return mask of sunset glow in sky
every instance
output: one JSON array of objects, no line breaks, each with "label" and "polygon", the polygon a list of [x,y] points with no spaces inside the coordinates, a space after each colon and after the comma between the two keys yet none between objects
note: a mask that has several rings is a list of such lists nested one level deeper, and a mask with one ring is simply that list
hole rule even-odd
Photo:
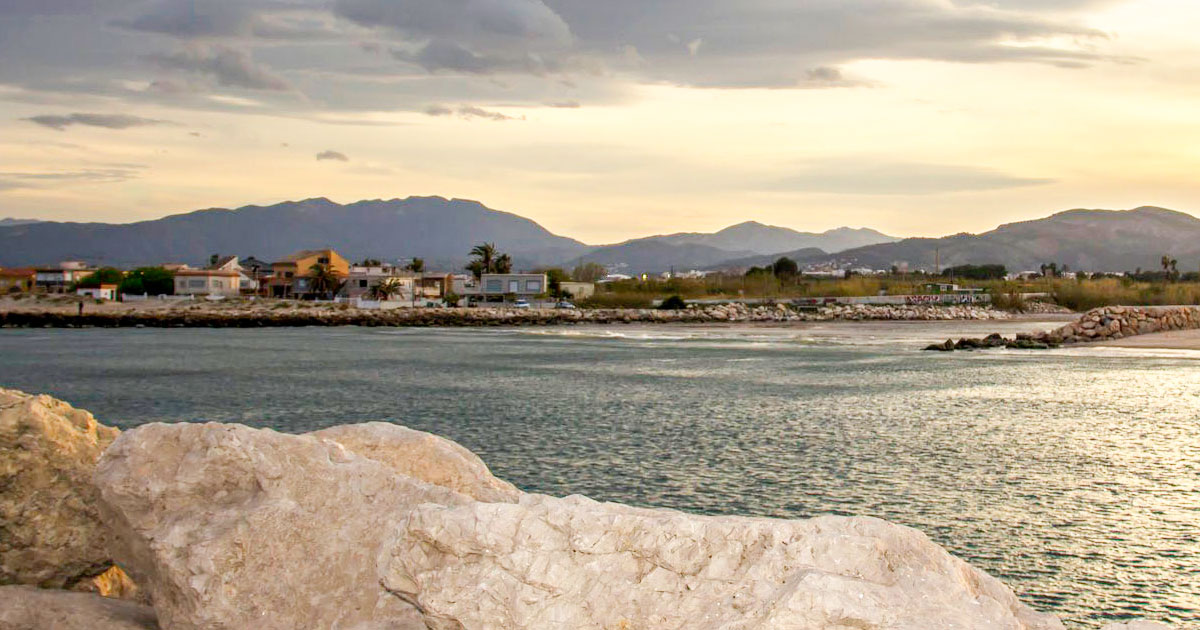
[{"label": "sunset glow in sky", "polygon": [[1121,208],[1155,204],[1197,214],[1200,204],[1200,6],[1192,0],[286,0],[0,0],[0,217],[126,222],[206,207],[231,207],[321,196],[337,201],[429,195],[468,198],[534,219],[555,232],[594,244],[674,231],[712,231],[747,219],[809,231],[864,225],[903,237],[977,231],[1074,207]]}]

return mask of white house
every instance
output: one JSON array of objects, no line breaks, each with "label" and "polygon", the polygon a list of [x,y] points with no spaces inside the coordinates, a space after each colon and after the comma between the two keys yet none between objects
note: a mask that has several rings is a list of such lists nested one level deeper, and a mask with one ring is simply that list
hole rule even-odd
[{"label": "white house", "polygon": [[[474,286],[462,285],[464,295],[479,301],[502,301],[508,297],[528,299],[542,295],[548,292],[547,274],[484,274]],[[456,281],[454,285],[456,291],[460,285]]]},{"label": "white house", "polygon": [[100,300],[116,300],[118,289],[118,284],[102,284],[97,287],[87,288],[77,288],[76,295],[84,297],[91,297]]},{"label": "white house", "polygon": [[376,288],[385,282],[395,283],[400,291],[391,297],[391,301],[405,301],[413,299],[413,290],[416,278],[414,273],[398,267],[388,266],[372,266],[350,265],[347,279],[341,293],[346,297],[353,298],[369,298]]},{"label": "white house", "polygon": [[217,295],[229,297],[237,297],[240,293],[242,277],[240,272],[231,270],[209,269],[198,270],[194,269],[186,269],[175,272],[175,281],[174,291],[175,295]]}]

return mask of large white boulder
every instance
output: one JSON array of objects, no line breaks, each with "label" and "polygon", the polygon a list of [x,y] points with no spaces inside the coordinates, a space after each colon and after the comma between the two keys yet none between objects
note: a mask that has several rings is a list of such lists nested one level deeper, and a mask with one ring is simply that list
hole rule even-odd
[{"label": "large white boulder", "polygon": [[800,521],[704,516],[599,503],[581,497],[557,498],[527,495],[517,504],[420,505],[399,522],[389,554],[380,559],[383,585],[419,605],[430,628],[482,630],[608,630],[617,628],[667,630],[1050,630],[1064,627],[1056,618],[1026,608],[1004,584],[947,553],[919,531],[871,518],[825,517]]},{"label": "large white boulder", "polygon": [[465,505],[474,502],[465,495],[398,474],[384,464],[353,454],[335,442],[234,425],[202,424],[149,424],[122,434],[104,454],[93,477],[101,495],[105,518],[116,534],[115,556],[149,593],[162,626],[173,630],[212,629],[378,628],[423,629],[415,607],[380,587],[376,559],[393,524],[418,505],[431,502],[443,505]]},{"label": "large white boulder", "polygon": [[158,630],[153,609],[136,603],[106,598],[94,594],[38,589],[28,586],[2,586],[0,590],[0,629],[7,630]]},{"label": "large white boulder", "polygon": [[90,413],[48,396],[37,396],[0,387],[0,584],[28,584],[51,588],[75,587],[108,570],[112,565],[107,545],[108,530],[99,520],[98,496],[90,481],[93,469],[102,452],[118,435],[118,430],[99,424]]},{"label": "large white boulder", "polygon": [[317,438],[334,441],[356,454],[382,463],[396,472],[447,488],[484,502],[516,502],[521,494],[513,485],[492,475],[484,462],[476,455],[459,444],[440,436],[389,423],[374,422],[339,426],[307,434]]}]

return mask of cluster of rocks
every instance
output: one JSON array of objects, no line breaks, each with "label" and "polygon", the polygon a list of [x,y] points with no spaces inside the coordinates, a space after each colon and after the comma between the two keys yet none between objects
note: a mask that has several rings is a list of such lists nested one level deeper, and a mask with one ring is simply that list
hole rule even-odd
[{"label": "cluster of rocks", "polygon": [[[408,630],[630,629],[767,630],[787,628],[885,630],[924,628],[1063,630],[1058,618],[1028,609],[1004,584],[949,554],[918,531],[867,517],[823,517],[807,520],[714,517],[525,493],[493,476],[478,456],[443,438],[382,422],[347,426],[294,436],[234,424],[149,424],[120,434],[100,457],[89,482],[72,477],[78,495],[63,500],[92,504],[77,561],[58,552],[52,559],[66,566],[115,564],[126,569],[143,590],[150,605],[25,586],[0,586],[0,627],[111,630],[287,629]],[[37,446],[47,468],[81,448],[80,468],[90,467],[101,430],[78,428],[82,413],[54,400],[1,390],[5,402],[43,420],[22,425],[75,437],[55,442],[25,430],[15,442],[4,442],[5,456],[28,445],[57,443],[63,451],[52,454]],[[42,502],[37,510],[8,512],[32,520],[51,538],[59,526],[80,529],[76,512],[56,517],[55,506]],[[9,584],[24,571],[47,575],[26,553],[20,566],[4,556]],[[0,502],[39,501],[32,493],[0,484]],[[1111,626],[1111,630],[1164,628],[1165,625]],[[26,467],[44,465],[27,457]]]},{"label": "cluster of rocks", "polygon": [[948,352],[958,350],[970,350],[1002,347],[1018,349],[1045,349],[1056,348],[1066,344],[1088,343],[1115,340],[1131,336],[1176,330],[1200,329],[1200,307],[1183,306],[1179,307],[1138,307],[1111,306],[1094,309],[1082,315],[1078,321],[1067,324],[1055,330],[1028,334],[1019,334],[1013,339],[1007,339],[998,334],[992,334],[985,338],[964,338],[957,341],[952,340],[927,346],[924,350]]},{"label": "cluster of rocks", "polygon": [[641,309],[556,309],[474,308],[406,308],[383,311],[348,308],[261,308],[217,309],[200,306],[172,309],[87,312],[81,315],[61,311],[9,309],[0,312],[0,327],[208,327],[227,328],[326,326],[388,326],[407,327],[436,326],[445,327],[538,326],[572,324],[665,323],[700,324],[722,322],[786,322],[852,320],[992,320],[1009,318],[1008,313],[981,307],[920,305],[910,306],[834,305],[806,311],[786,304],[749,306],[740,302],[675,310]]}]

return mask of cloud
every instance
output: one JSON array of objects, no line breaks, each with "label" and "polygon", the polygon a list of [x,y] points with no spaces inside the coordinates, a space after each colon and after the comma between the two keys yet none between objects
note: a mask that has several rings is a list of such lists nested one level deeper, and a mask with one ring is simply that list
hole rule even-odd
[{"label": "cloud", "polygon": [[770,190],[788,192],[823,193],[850,195],[927,195],[1007,189],[1050,184],[1055,180],[1015,176],[995,170],[968,166],[901,162],[874,162],[865,158],[861,160],[838,159],[815,163],[803,168],[797,173],[768,182],[766,188]]},{"label": "cloud", "polygon": [[519,118],[488,110],[479,107],[467,105],[461,105],[456,108],[452,108],[444,105],[431,105],[424,110],[426,114],[432,116],[447,116],[456,114],[463,119],[482,119],[500,122],[500,121],[523,120],[523,117]]},{"label": "cloud", "polygon": [[29,189],[53,187],[60,185],[78,183],[117,183],[133,179],[139,176],[138,170],[144,168],[138,165],[129,165],[129,167],[100,168],[75,171],[43,172],[0,172],[0,190]]},{"label": "cloud", "polygon": [[321,161],[331,160],[335,161],[348,162],[349,158],[343,153],[331,150],[327,150],[321,152],[316,155],[316,160]]},{"label": "cloud", "polygon": [[233,1],[209,0],[160,0],[153,3],[142,13],[131,19],[113,21],[115,25],[135,30],[185,37],[235,36],[250,34],[254,17],[253,2],[241,0]]},{"label": "cloud", "polygon": [[492,49],[518,47],[524,50],[567,47],[573,40],[570,28],[556,12],[539,0],[464,0],[431,2],[427,0],[337,0],[334,6],[335,13],[362,26],[390,29],[413,39],[440,39],[464,44],[469,42]]},{"label": "cloud", "polygon": [[194,45],[171,54],[152,56],[153,60],[163,67],[203,75],[215,80],[218,85],[265,91],[286,91],[291,89],[291,85],[283,78],[264,67],[255,63],[246,51],[222,45]]},{"label": "cloud", "polygon": [[118,130],[126,129],[135,127],[174,124],[168,121],[138,117],[130,115],[85,113],[73,113],[68,115],[40,115],[22,119],[26,121],[61,131],[72,125],[83,125]]}]

